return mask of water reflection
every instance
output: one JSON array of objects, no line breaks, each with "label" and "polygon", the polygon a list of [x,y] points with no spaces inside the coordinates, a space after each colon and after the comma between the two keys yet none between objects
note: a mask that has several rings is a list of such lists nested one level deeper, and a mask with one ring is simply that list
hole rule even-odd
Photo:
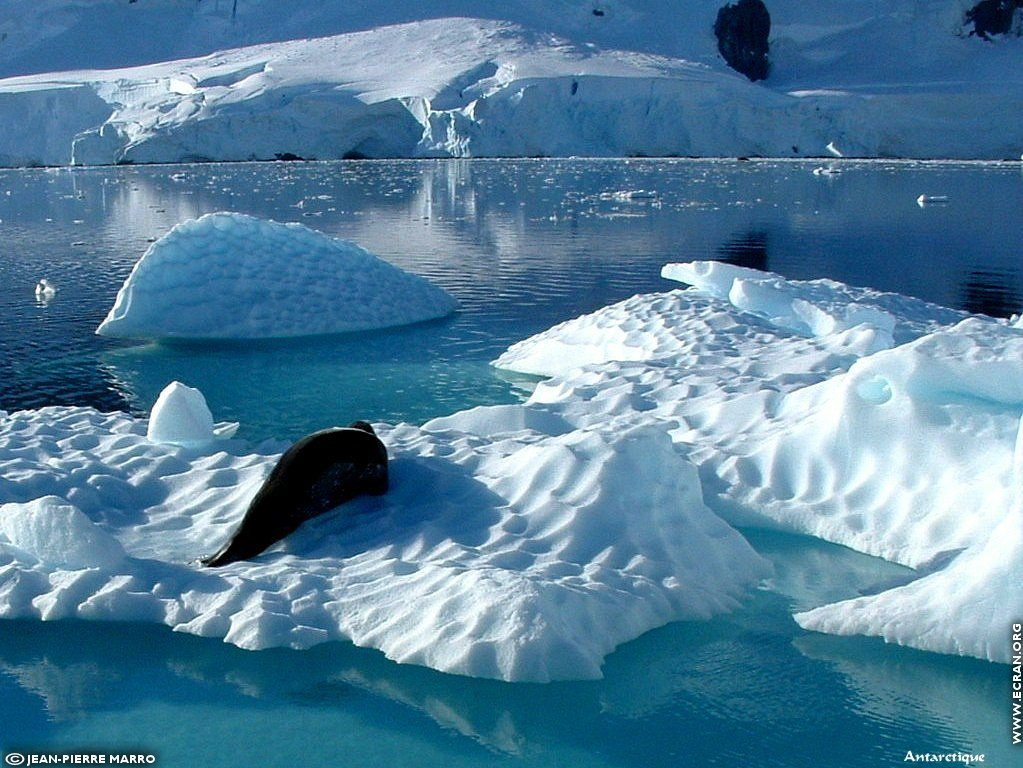
[{"label": "water reflection", "polygon": [[746,234],[730,240],[717,249],[719,260],[739,266],[764,271],[770,271],[768,249],[768,233],[763,231],[752,231]]},{"label": "water reflection", "polygon": [[776,564],[776,578],[736,613],[708,622],[684,622],[661,628],[621,647],[607,659],[604,680],[542,685],[476,680],[388,662],[379,652],[334,642],[299,652],[281,649],[248,653],[215,640],[178,635],[162,627],[120,624],[5,622],[0,640],[0,690],[10,704],[0,748],[136,748],[158,752],[164,765],[240,765],[255,741],[278,745],[258,759],[261,766],[291,765],[300,753],[307,765],[334,765],[338,755],[363,756],[365,765],[388,765],[412,755],[422,765],[766,766],[869,766],[899,762],[907,749],[999,753],[996,714],[1004,667],[892,648],[861,638],[830,638],[802,633],[788,615],[795,605],[857,594],[898,568],[836,546],[788,535],[753,532],[750,541]]},{"label": "water reflection", "polygon": [[963,308],[971,312],[996,317],[1006,318],[1023,311],[1023,298],[1018,287],[1018,275],[1013,271],[974,270],[970,273],[963,286],[961,303]]},{"label": "water reflection", "polygon": [[[445,411],[464,394],[468,404],[515,397],[486,364],[513,341],[631,294],[674,287],[658,277],[663,262],[716,257],[798,278],[827,277],[904,293],[952,306],[1001,314],[1018,310],[1018,254],[1023,248],[1023,233],[1003,226],[1023,209],[1023,184],[1014,165],[843,163],[841,176],[822,178],[804,163],[661,160],[605,161],[460,161],[237,164],[0,172],[0,279],[8,290],[0,293],[0,407],[9,409],[57,403],[145,410],[170,377],[219,388],[224,408],[280,402],[288,395],[278,384],[290,374],[334,391],[332,398],[313,398],[294,417],[306,425],[353,393],[397,391],[396,377],[431,376],[425,394],[419,384],[408,389]],[[407,336],[411,358],[390,361],[398,367],[387,373],[372,354],[373,343],[296,344],[271,350],[234,350],[213,366],[211,354],[113,342],[92,335],[121,283],[147,246],[179,222],[217,209],[304,223],[335,236],[351,238],[397,265],[438,282],[458,298],[462,309],[453,321]],[[33,288],[42,276],[61,288],[50,303],[35,303]],[[950,204],[920,208],[915,202],[922,192],[947,194]],[[379,408],[382,417],[420,419],[424,409]],[[260,428],[283,417],[272,409],[252,415]],[[375,365],[373,376],[359,361],[368,354]],[[384,383],[359,388],[379,373]]]},{"label": "water reflection", "polygon": [[[159,752],[169,764],[194,764],[173,757],[205,757],[233,745],[237,720],[255,721],[284,743],[317,745],[326,739],[335,755],[361,751],[365,738],[408,738],[420,745],[488,764],[510,756],[522,765],[552,765],[579,754],[579,765],[816,765],[823,751],[834,755],[828,765],[867,766],[898,753],[908,733],[932,750],[985,749],[989,741],[967,735],[951,707],[942,707],[947,717],[933,719],[934,707],[903,706],[899,692],[930,683],[943,668],[946,676],[940,690],[961,704],[965,692],[980,685],[978,699],[990,692],[994,676],[957,671],[957,659],[932,664],[915,656],[899,663],[899,677],[887,680],[876,649],[857,650],[858,642],[847,643],[822,659],[788,643],[775,627],[748,619],[666,627],[626,647],[611,659],[603,682],[515,685],[441,675],[426,669],[394,665],[375,652],[335,643],[305,651],[244,652],[214,641],[177,636],[160,628],[89,624],[74,627],[76,644],[67,643],[67,624],[14,625],[21,642],[0,644],[0,671],[43,705],[51,724],[8,731],[6,746],[141,748]],[[347,718],[370,719],[378,731],[367,733],[340,727]],[[147,720],[156,704],[176,728],[154,729]],[[178,728],[199,714],[205,722],[199,738]],[[270,756],[262,765],[286,765],[298,752]],[[126,636],[135,650],[125,659]],[[865,690],[884,704],[864,700]],[[746,734],[742,740],[732,737],[738,727]]]},{"label": "water reflection", "polygon": [[[985,764],[1007,766],[1016,762],[1010,740],[1005,734],[1006,667],[972,659],[949,659],[932,654],[884,645],[881,640],[850,642],[846,639],[820,635],[809,635],[795,639],[795,645],[807,658],[822,662],[840,674],[850,687],[856,709],[874,720],[887,731],[894,748],[902,741],[906,750],[964,752],[985,755]],[[933,742],[934,735],[911,736],[900,730],[900,724],[908,720],[927,722],[942,734]],[[894,749],[889,754],[890,763],[902,761],[898,751]]]}]

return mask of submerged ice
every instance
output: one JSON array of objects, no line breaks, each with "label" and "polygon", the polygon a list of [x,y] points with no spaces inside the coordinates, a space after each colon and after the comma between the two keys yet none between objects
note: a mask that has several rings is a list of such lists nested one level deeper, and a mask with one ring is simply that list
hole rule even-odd
[{"label": "submerged ice", "polygon": [[298,224],[284,224],[235,213],[220,212],[179,224],[146,251],[122,286],[109,313],[97,330],[100,335],[160,339],[242,339],[305,336],[380,329],[444,317],[456,308],[451,295],[426,280],[395,267],[349,241],[335,239]]},{"label": "submerged ice", "polygon": [[248,648],[305,647],[340,638],[382,650],[391,659],[455,673],[519,681],[597,677],[603,660],[617,645],[669,621],[703,619],[734,608],[771,570],[734,526],[765,526],[817,537],[918,569],[918,579],[883,591],[804,610],[794,617],[807,630],[868,635],[927,650],[1008,661],[1008,621],[1023,613],[1020,511],[1023,507],[1023,332],[1009,323],[960,313],[909,298],[825,281],[799,282],[718,262],[666,265],[663,275],[689,287],[635,297],[570,321],[511,346],[495,365],[545,377],[525,403],[475,408],[416,425],[374,425],[390,454],[391,491],[352,502],[304,526],[262,556],[209,572],[197,564],[228,537],[283,447],[228,439],[194,390],[173,383],[147,420],[71,407],[5,414],[0,421],[0,616],[146,620]]}]

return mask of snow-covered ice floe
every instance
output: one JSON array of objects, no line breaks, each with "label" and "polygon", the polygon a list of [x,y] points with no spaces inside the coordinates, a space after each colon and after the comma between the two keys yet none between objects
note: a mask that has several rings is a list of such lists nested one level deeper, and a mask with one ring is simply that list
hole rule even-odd
[{"label": "snow-covered ice floe", "polygon": [[175,420],[199,424],[182,431],[202,440],[153,441],[151,421],[75,407],[4,414],[0,427],[0,616],[153,621],[248,648],[308,646],[340,638],[380,649],[390,658],[455,673],[519,681],[597,677],[603,659],[615,646],[669,621],[705,619],[734,608],[771,570],[734,526],[759,525],[808,534],[919,569],[919,579],[880,593],[813,608],[795,616],[805,628],[842,634],[869,634],[921,649],[1008,661],[1010,617],[1023,615],[1020,513],[1023,508],[1023,329],[909,299],[827,281],[800,282],[724,264],[697,262],[663,270],[692,287],[632,298],[565,323],[513,346],[495,364],[547,377],[524,404],[472,408],[422,425],[374,425],[391,454],[391,489],[385,496],[360,498],[306,525],[258,558],[212,571],[196,563],[229,537],[284,445],[254,445],[220,436],[191,396],[153,416],[169,434]]},{"label": "snow-covered ice floe", "polygon": [[554,377],[540,384],[526,407],[544,407],[577,426],[609,420],[619,424],[659,424],[670,432],[678,452],[698,467],[707,506],[734,524],[764,525],[812,535],[919,569],[923,577],[904,587],[799,614],[797,619],[804,627],[843,634],[866,634],[922,649],[1008,661],[1010,619],[1023,613],[1018,495],[1023,484],[1020,459],[1013,460],[1023,405],[1023,332],[1002,321],[965,315],[908,298],[824,281],[800,282],[720,263],[698,262],[664,267],[663,276],[690,283],[691,289],[636,297],[565,323],[513,346],[494,363],[506,369]]},{"label": "snow-covered ice floe", "polygon": [[328,334],[386,328],[443,317],[455,310],[456,302],[447,292],[422,278],[395,267],[349,241],[336,239],[296,223],[286,224],[223,211],[180,223],[146,250],[119,291],[112,307],[96,333],[110,336],[163,339],[237,339],[270,338]]},{"label": "snow-covered ice floe", "polygon": [[[302,648],[337,638],[382,649],[390,658],[469,675],[527,681],[599,677],[602,658],[620,643],[674,619],[704,619],[732,608],[769,568],[738,533],[704,507],[696,471],[676,454],[665,432],[642,425],[630,430],[569,429],[556,419],[531,419],[548,430],[520,427],[523,416],[514,409],[474,410],[425,427],[377,425],[391,455],[391,489],[385,497],[358,500],[310,524],[261,557],[211,571],[194,562],[227,539],[276,457],[276,452],[254,452],[241,441],[186,447],[149,441],[144,420],[80,408],[50,408],[6,415],[0,423],[0,466],[0,617],[113,619],[163,622],[179,630],[254,649],[276,646]],[[485,427],[486,436],[458,430]]]}]

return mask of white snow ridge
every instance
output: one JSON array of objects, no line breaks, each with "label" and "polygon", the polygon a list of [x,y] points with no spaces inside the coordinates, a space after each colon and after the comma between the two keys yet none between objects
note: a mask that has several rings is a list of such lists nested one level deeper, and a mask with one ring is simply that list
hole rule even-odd
[{"label": "white snow ridge", "polygon": [[243,339],[295,337],[361,331],[404,325],[442,317],[454,311],[457,302],[441,288],[385,262],[349,241],[338,240],[298,224],[283,224],[234,213],[213,213],[179,224],[146,251],[119,291],[113,306],[97,330],[100,335],[157,339]]}]

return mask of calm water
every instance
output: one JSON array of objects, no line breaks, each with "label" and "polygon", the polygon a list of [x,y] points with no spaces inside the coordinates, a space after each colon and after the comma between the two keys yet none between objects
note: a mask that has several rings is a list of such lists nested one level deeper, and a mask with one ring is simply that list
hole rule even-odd
[{"label": "calm water", "polygon": [[[74,403],[145,413],[167,381],[178,379],[203,390],[217,418],[242,421],[243,435],[293,437],[313,428],[357,419],[418,421],[470,405],[514,400],[516,389],[487,364],[513,341],[635,293],[675,287],[658,276],[663,262],[719,257],[801,278],[827,276],[995,315],[1022,309],[1023,179],[1018,165],[850,164],[838,175],[813,175],[813,164],[757,162],[552,161],[332,163],[0,171],[0,409]],[[182,220],[217,210],[232,210],[284,221],[296,221],[354,241],[400,266],[434,280],[459,298],[461,311],[447,320],[394,332],[300,343],[175,347],[116,344],[93,335],[124,279],[147,245]],[[60,288],[50,305],[37,305],[32,289],[45,276]],[[921,208],[915,201],[922,194],[947,196],[948,203]]]},{"label": "calm water", "polygon": [[[970,165],[850,163],[825,176],[806,163],[546,160],[335,163],[0,171],[0,409],[75,403],[145,413],[167,381],[178,379],[203,389],[217,419],[240,421],[247,437],[288,437],[357,418],[418,421],[474,404],[515,401],[524,384],[493,372],[488,363],[512,341],[638,292],[673,288],[658,272],[665,261],[718,257],[799,278],[830,277],[995,315],[1023,310],[1023,178],[1018,164]],[[987,765],[1010,765],[1007,667],[898,649],[872,640],[808,636],[792,622],[789,612],[857,593],[904,574],[899,568],[812,540],[750,532],[754,545],[777,564],[777,578],[738,613],[708,623],[672,625],[631,642],[609,657],[603,681],[539,686],[469,680],[389,663],[378,653],[335,643],[308,651],[251,652],[145,625],[0,623],[0,749],[144,750],[167,766],[403,765],[602,766],[903,766],[906,750],[984,752]],[[137,257],[176,222],[216,210],[230,210],[307,225],[343,237],[442,285],[461,301],[454,317],[409,329],[304,342],[173,347],[112,342],[92,334]],[[60,288],[48,305],[36,303],[32,287],[45,276]],[[943,204],[918,206],[920,194],[947,197]]]}]

